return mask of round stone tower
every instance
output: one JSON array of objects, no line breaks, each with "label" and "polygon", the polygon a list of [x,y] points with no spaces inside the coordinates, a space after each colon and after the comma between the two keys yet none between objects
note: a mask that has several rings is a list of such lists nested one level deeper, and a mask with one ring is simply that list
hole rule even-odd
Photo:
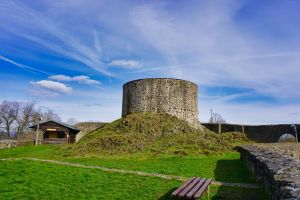
[{"label": "round stone tower", "polygon": [[187,81],[178,79],[168,78],[148,78],[144,79],[141,79],[128,82],[123,85],[123,94],[122,117],[132,113],[142,112],[165,113],[169,114],[183,120],[187,121],[191,126],[195,128],[199,128],[198,115],[198,86],[194,83]]}]

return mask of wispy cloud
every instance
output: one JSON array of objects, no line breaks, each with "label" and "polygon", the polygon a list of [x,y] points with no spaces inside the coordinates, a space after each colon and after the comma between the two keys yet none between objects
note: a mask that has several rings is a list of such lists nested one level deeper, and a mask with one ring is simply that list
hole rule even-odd
[{"label": "wispy cloud", "polygon": [[85,107],[95,107],[104,106],[102,104],[98,103],[92,103],[90,104],[84,104]]},{"label": "wispy cloud", "polygon": [[252,60],[268,58],[286,57],[292,57],[296,56],[296,57],[300,56],[300,52],[288,52],[284,53],[276,53],[270,54],[256,55],[252,55],[236,57],[230,57],[218,60],[216,60],[204,63],[203,64],[223,63],[233,61],[248,60]]},{"label": "wispy cloud", "polygon": [[248,124],[268,124],[287,123],[291,124],[292,123],[299,123],[299,116],[289,114],[295,110],[299,110],[300,106],[296,104],[288,105],[271,105],[259,103],[246,103],[242,105],[237,105],[234,103],[223,102],[223,103],[218,102],[218,103],[214,102],[211,98],[202,98],[202,101],[199,101],[201,109],[200,118],[201,122],[207,122],[209,118],[210,109],[212,109],[216,112],[221,114],[224,119],[229,123]]},{"label": "wispy cloud", "polygon": [[68,94],[72,92],[72,88],[67,86],[64,84],[59,82],[47,80],[40,80],[42,81],[31,82],[32,84],[48,91],[54,92],[55,93]]},{"label": "wispy cloud", "polygon": [[76,76],[72,77],[72,80],[87,84],[100,84],[100,82],[96,80],[94,80],[87,76],[83,75],[79,76]]},{"label": "wispy cloud", "polygon": [[40,70],[36,68],[31,67],[23,64],[21,64],[10,59],[6,57],[0,55],[0,60],[2,60],[6,62],[10,63],[15,66],[29,71],[36,72],[46,75],[48,75],[49,77],[50,74],[44,71]]},{"label": "wispy cloud", "polygon": [[295,116],[299,116],[300,114],[300,112],[292,112],[294,113],[290,113],[290,115]]},{"label": "wispy cloud", "polygon": [[[12,0],[10,1],[0,1],[0,54],[7,55],[14,54],[13,58],[21,57],[24,61],[28,52],[32,64],[37,57],[40,64],[45,57],[39,57],[41,53],[49,55],[48,60],[54,59],[60,67],[60,63],[65,67],[63,71],[59,71],[53,66],[48,67],[51,76],[53,72],[61,74],[93,74],[92,78],[79,76],[74,80],[72,76],[61,75],[51,79],[58,82],[66,82],[71,84],[76,80],[98,86],[96,81],[102,82],[103,87],[111,88],[115,86],[120,87],[124,81],[145,77],[170,77],[186,79],[198,83],[201,96],[200,103],[200,117],[208,113],[210,108],[218,108],[228,121],[239,120],[243,118],[250,121],[258,121],[263,120],[264,112],[268,115],[269,121],[282,118],[272,106],[265,107],[258,105],[243,103],[251,114],[247,114],[247,110],[240,104],[231,104],[238,99],[250,99],[254,97],[261,98],[270,105],[270,99],[275,99],[278,104],[281,113],[287,112],[286,119],[299,109],[299,103],[292,104],[291,102],[299,102],[300,96],[298,90],[300,69],[299,10],[300,2],[275,0],[272,4],[263,2],[232,0],[224,1],[170,1],[166,0],[156,1],[134,1],[126,0],[117,2],[106,0],[99,1],[93,0],[63,0],[42,1],[38,4],[29,4],[30,1]],[[217,86],[249,88],[251,93],[227,94],[223,96],[203,94],[203,87],[217,87]],[[86,70],[98,70],[94,74]],[[120,106],[120,98],[114,106]],[[37,70],[47,70],[39,66]],[[255,113],[261,116],[255,118]],[[114,78],[121,77],[122,81]],[[14,63],[2,58],[6,62]],[[26,70],[34,71],[28,67]],[[21,52],[16,53],[15,49]],[[294,119],[299,116],[294,115]]]},{"label": "wispy cloud", "polygon": [[[94,46],[85,44],[85,41],[81,41],[77,36],[69,32],[62,26],[58,23],[53,21],[50,17],[26,5],[22,2],[15,3],[14,1],[1,2],[0,11],[0,18],[2,22],[0,27],[13,34],[39,44],[57,53],[80,62],[85,65],[102,73],[108,75],[113,75],[108,72],[103,64],[101,52],[99,52],[100,46],[99,37],[95,30],[94,33]],[[14,23],[14,27],[10,25]],[[6,17],[11,16],[13,17]]]},{"label": "wispy cloud", "polygon": [[[300,55],[296,48],[288,50],[278,47],[274,41],[282,40],[294,47],[289,38],[278,38],[270,39],[255,37],[251,35],[258,31],[256,30],[250,33],[243,32],[241,28],[243,26],[234,18],[243,6],[243,2],[229,1],[225,3],[216,3],[212,1],[210,3],[202,2],[187,4],[185,5],[189,12],[184,12],[180,9],[175,12],[167,9],[169,4],[147,4],[135,7],[131,13],[132,22],[139,31],[146,42],[151,45],[164,56],[167,63],[156,68],[152,68],[152,70],[159,70],[164,75],[192,80],[202,85],[216,85],[234,86],[238,85],[242,87],[252,88],[260,93],[278,98],[298,98],[300,95],[295,94],[295,85],[299,85],[300,81],[297,77],[300,73],[300,67],[295,67],[300,64]],[[160,70],[163,68],[170,68],[167,70]]]},{"label": "wispy cloud", "polygon": [[129,72],[130,73],[141,73],[157,71],[163,71],[172,69],[172,67],[168,67],[162,66],[164,67],[151,67],[143,69],[140,69]]},{"label": "wispy cloud", "polygon": [[47,77],[52,80],[60,81],[64,82],[75,81],[81,83],[88,84],[97,85],[101,84],[101,82],[97,80],[92,79],[88,76],[83,75],[70,77],[71,76],[61,75],[55,75]]},{"label": "wispy cloud", "polygon": [[134,69],[142,67],[142,65],[139,61],[131,60],[114,60],[110,63],[109,64],[110,66],[123,68],[128,69]]}]

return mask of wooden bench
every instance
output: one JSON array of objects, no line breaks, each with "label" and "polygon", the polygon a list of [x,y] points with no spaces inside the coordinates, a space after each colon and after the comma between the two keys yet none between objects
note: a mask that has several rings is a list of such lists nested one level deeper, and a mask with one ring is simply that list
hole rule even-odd
[{"label": "wooden bench", "polygon": [[171,194],[173,197],[185,199],[199,199],[202,195],[206,190],[209,197],[209,186],[211,183],[211,179],[209,179],[193,177],[188,180]]}]

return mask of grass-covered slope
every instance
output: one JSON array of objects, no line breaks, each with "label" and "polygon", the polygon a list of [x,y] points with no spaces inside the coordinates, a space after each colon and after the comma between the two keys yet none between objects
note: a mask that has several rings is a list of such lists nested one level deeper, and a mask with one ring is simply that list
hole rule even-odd
[{"label": "grass-covered slope", "polygon": [[86,135],[76,144],[67,148],[76,154],[81,153],[98,153],[102,152],[107,153],[128,153],[146,151],[153,153],[179,154],[183,155],[192,154],[203,154],[219,152],[230,149],[237,144],[244,143],[248,141],[245,135],[241,133],[231,133],[217,134],[206,129],[198,130],[191,128],[188,123],[166,114],[140,113],[132,114],[108,124]]},{"label": "grass-covered slope", "polygon": [[[161,200],[171,200],[170,193],[174,191],[181,183],[175,180],[169,180],[152,177],[147,177],[135,175],[118,173],[105,172],[100,170],[58,165],[54,164],[30,161],[26,160],[19,160],[15,161],[0,161],[0,199],[55,199],[73,199],[77,200],[84,199],[120,200],[124,199],[137,200],[150,200],[154,199]],[[216,186],[212,185],[210,188],[210,198],[201,198],[202,200],[229,199],[236,199],[251,200],[256,199],[263,200],[268,198],[262,189],[247,189],[232,187]]]}]

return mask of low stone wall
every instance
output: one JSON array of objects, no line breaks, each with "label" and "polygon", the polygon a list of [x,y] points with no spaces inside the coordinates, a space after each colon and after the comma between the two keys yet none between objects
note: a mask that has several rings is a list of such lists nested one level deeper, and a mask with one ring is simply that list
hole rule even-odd
[{"label": "low stone wall", "polygon": [[5,149],[15,147],[17,146],[17,141],[15,140],[0,140],[0,149]]},{"label": "low stone wall", "polygon": [[276,151],[260,147],[256,145],[245,145],[237,148],[241,155],[241,159],[245,161],[247,166],[256,177],[259,182],[263,183],[266,189],[270,195],[270,199],[275,200],[300,200],[300,161],[295,159],[294,157],[288,156]]},{"label": "low stone wall", "polygon": [[35,144],[35,141],[33,140],[20,141],[16,140],[0,140],[0,149],[6,149],[15,147],[19,146],[30,145]]},{"label": "low stone wall", "polygon": [[82,137],[91,132],[106,125],[108,123],[102,122],[80,122],[76,124],[75,127],[81,130],[77,135],[76,133],[76,142],[78,142]]},{"label": "low stone wall", "polygon": [[[246,134],[248,138],[256,142],[265,143],[274,143],[279,141],[280,136],[281,136],[286,133],[292,134],[293,135],[295,134],[293,129],[290,124],[265,125],[249,125],[229,124],[225,124],[205,123],[200,123],[203,125],[208,129],[217,133],[230,132],[242,132]],[[296,125],[298,132],[300,132],[300,124]],[[300,138],[300,136],[298,133],[298,138]]]}]

